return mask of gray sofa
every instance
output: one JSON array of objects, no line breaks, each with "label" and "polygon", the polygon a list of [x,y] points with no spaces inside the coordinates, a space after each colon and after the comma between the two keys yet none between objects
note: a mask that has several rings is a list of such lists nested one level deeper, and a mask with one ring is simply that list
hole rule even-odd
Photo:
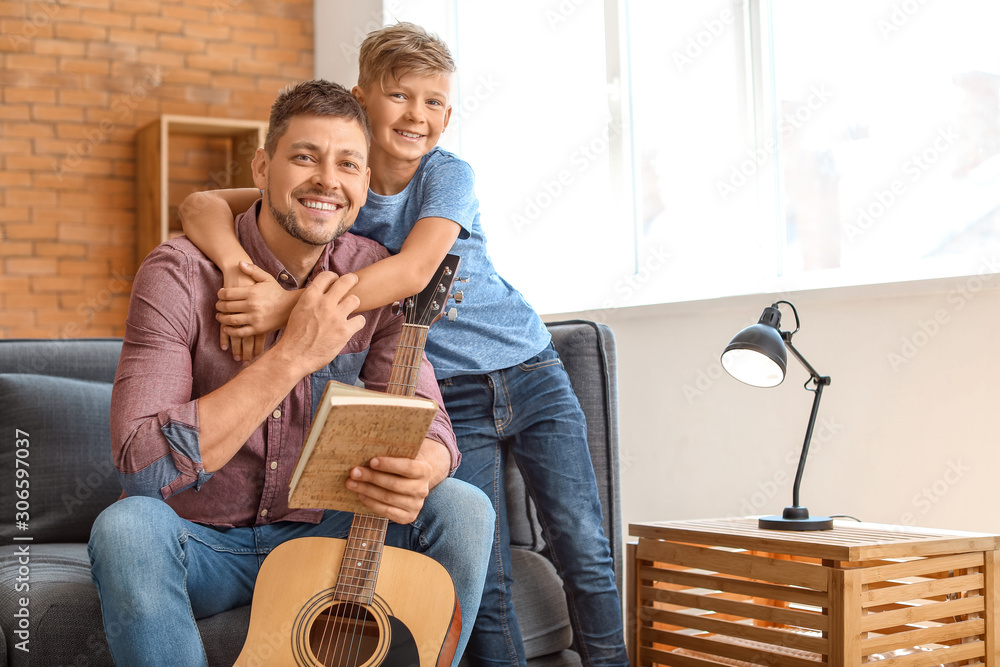
[{"label": "gray sofa", "polygon": [[[100,511],[119,497],[120,489],[110,458],[108,415],[112,382],[119,357],[120,339],[76,339],[68,340],[0,340],[0,420],[4,441],[0,447],[0,465],[6,478],[0,484],[0,666],[111,666],[96,591],[91,581],[86,546],[92,522]],[[611,542],[620,591],[622,582],[621,523],[619,503],[615,337],[607,326],[583,321],[567,321],[548,324],[587,415],[591,448],[605,513],[605,528]],[[517,547],[514,564],[515,598],[530,665],[577,665],[561,583],[546,555],[545,545],[513,464],[509,497],[513,541]],[[248,606],[198,621],[212,665],[231,666],[244,641],[249,615]]]}]

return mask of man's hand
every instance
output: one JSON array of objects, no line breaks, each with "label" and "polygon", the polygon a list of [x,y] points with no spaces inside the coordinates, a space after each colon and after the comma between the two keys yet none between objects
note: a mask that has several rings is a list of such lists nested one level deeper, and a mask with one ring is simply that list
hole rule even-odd
[{"label": "man's hand", "polygon": [[450,456],[446,448],[436,441],[425,439],[420,452],[414,459],[386,457],[375,457],[369,463],[369,467],[356,467],[351,470],[350,477],[346,483],[348,489],[358,493],[360,500],[375,513],[399,524],[408,524],[416,519],[430,490],[447,477],[450,466]]},{"label": "man's hand", "polygon": [[362,329],[366,319],[360,315],[351,315],[359,303],[358,297],[347,294],[358,281],[356,274],[349,274],[339,277],[334,273],[326,271],[321,273],[302,291],[301,297],[289,316],[287,325],[283,334],[275,346],[288,361],[297,367],[302,378],[329,364],[339,353],[352,336]]}]

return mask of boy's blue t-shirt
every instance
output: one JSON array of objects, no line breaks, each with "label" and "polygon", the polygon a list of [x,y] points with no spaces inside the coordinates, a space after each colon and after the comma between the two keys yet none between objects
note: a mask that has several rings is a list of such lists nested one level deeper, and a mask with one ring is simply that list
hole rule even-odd
[{"label": "boy's blue t-shirt", "polygon": [[458,275],[469,280],[456,286],[464,293],[456,321],[440,321],[429,329],[426,352],[439,379],[462,375],[485,373],[511,367],[538,354],[550,342],[550,334],[542,321],[522,295],[497,273],[486,249],[486,239],[480,224],[479,205],[474,192],[474,175],[471,167],[455,155],[437,147],[423,157],[415,174],[402,192],[388,197],[369,191],[367,201],[361,209],[351,232],[377,241],[397,254],[416,221],[423,218],[438,217],[454,221],[463,228],[450,252],[462,258]]}]

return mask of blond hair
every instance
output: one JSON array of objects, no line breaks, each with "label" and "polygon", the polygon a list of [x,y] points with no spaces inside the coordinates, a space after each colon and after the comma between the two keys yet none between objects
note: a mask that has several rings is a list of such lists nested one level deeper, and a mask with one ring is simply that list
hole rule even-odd
[{"label": "blond hair", "polygon": [[409,74],[430,75],[453,73],[456,69],[455,63],[447,46],[441,39],[412,23],[401,22],[369,33],[361,45],[359,55],[359,86],[363,89],[376,82],[381,86],[390,77],[397,80]]}]

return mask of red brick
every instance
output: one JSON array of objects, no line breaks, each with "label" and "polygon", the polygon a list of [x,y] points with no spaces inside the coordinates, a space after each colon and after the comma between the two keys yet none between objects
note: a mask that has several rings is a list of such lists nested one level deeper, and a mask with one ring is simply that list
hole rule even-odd
[{"label": "red brick", "polygon": [[77,224],[62,224],[58,226],[58,240],[65,242],[80,242],[100,244],[107,244],[110,239],[110,233],[107,228],[97,227],[89,225]]},{"label": "red brick", "polygon": [[190,54],[186,60],[187,66],[211,71],[232,72],[234,60],[231,58],[215,57],[196,54]]},{"label": "red brick", "polygon": [[[215,25],[191,22],[184,24],[183,35],[200,40],[229,40],[232,36],[230,25],[220,24]],[[243,41],[243,36],[241,32],[237,37],[238,41]]]},{"label": "red brick", "polygon": [[4,105],[0,106],[0,120],[9,121],[25,121],[30,120],[30,106],[26,104],[18,105]]},{"label": "red brick", "polygon": [[4,89],[3,94],[3,99],[6,104],[12,104],[24,102],[31,103],[35,102],[42,103],[55,103],[56,99],[56,92],[54,89],[32,88],[19,88],[9,87]]},{"label": "red brick", "polygon": [[34,327],[36,315],[33,309],[23,308],[25,309],[6,309],[0,312],[0,325],[12,327],[12,331],[16,331],[16,327]]},{"label": "red brick", "polygon": [[73,24],[65,24],[61,23],[55,25],[55,36],[58,38],[74,40],[89,40],[106,41],[108,37],[108,29],[104,27]]},{"label": "red brick", "polygon": [[181,36],[165,35],[159,35],[159,45],[162,50],[168,51],[190,53],[203,53],[206,47],[205,40]]},{"label": "red brick", "polygon": [[85,275],[94,276],[104,276],[108,275],[110,270],[109,263],[105,260],[86,260],[62,259],[58,261],[58,271],[59,275],[74,275],[81,276]]},{"label": "red brick", "polygon": [[116,43],[122,43],[135,44],[141,46],[148,45],[153,36],[146,32],[142,31],[113,27],[108,29],[109,36],[107,40]]},{"label": "red brick", "polygon": [[81,59],[64,57],[60,59],[59,68],[61,72],[107,76],[111,72],[111,67],[108,61],[96,59]]},{"label": "red brick", "polygon": [[55,308],[60,307],[59,298],[57,295],[46,295],[27,293],[15,293],[6,294],[6,300],[9,308],[18,309]]},{"label": "red brick", "polygon": [[7,240],[18,239],[38,240],[39,239],[57,239],[57,224],[15,223],[12,222],[7,224],[5,229]]},{"label": "red brick", "polygon": [[180,5],[162,5],[160,12],[162,16],[178,18],[187,21],[192,21],[204,23],[208,22],[210,16],[210,12],[202,9]]},{"label": "red brick", "polygon": [[131,14],[121,12],[94,10],[83,10],[81,18],[82,22],[89,25],[105,25],[110,27],[125,28],[131,28],[133,25],[133,18]]},{"label": "red brick", "polygon": [[34,53],[40,55],[84,56],[86,49],[85,44],[67,40],[43,39],[36,39],[32,41]]},{"label": "red brick", "polygon": [[32,256],[35,244],[30,241],[17,241],[5,240],[0,243],[0,256]]},{"label": "red brick", "polygon": [[184,27],[184,23],[181,19],[158,16],[135,16],[134,25],[137,30],[143,30],[155,32],[179,34]]},{"label": "red brick", "polygon": [[52,126],[48,125],[42,125],[35,123],[26,123],[4,122],[2,126],[2,136],[6,138],[16,137],[39,138],[50,138],[54,136]]},{"label": "red brick", "polygon": [[4,261],[4,269],[6,274],[11,276],[22,275],[56,275],[58,267],[58,261],[54,258],[10,257]]},{"label": "red brick", "polygon": [[60,90],[58,94],[59,96],[59,104],[64,105],[73,105],[92,106],[107,107],[109,96],[108,92],[97,90]]},{"label": "red brick", "polygon": [[53,106],[37,104],[32,107],[32,116],[34,121],[69,121],[82,122],[84,119],[84,111],[81,107],[63,106]]},{"label": "red brick", "polygon": [[77,243],[39,242],[35,244],[35,255],[42,257],[84,257],[87,253],[87,246],[83,244]]}]

